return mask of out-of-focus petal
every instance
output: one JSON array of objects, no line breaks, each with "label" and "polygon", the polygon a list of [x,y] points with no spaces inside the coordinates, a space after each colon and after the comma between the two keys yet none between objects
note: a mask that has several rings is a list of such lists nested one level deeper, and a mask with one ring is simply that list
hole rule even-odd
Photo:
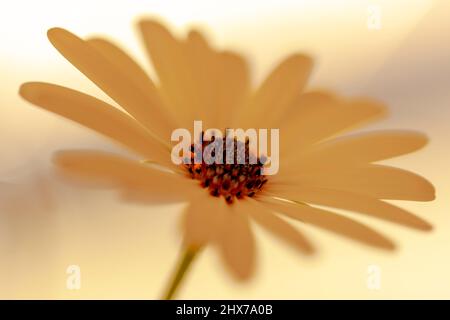
[{"label": "out-of-focus petal", "polygon": [[240,210],[247,212],[255,222],[256,222],[268,231],[288,244],[292,246],[304,254],[311,254],[314,252],[314,248],[307,238],[298,230],[292,226],[287,222],[279,217],[271,210],[252,199],[246,199],[239,202]]},{"label": "out-of-focus petal", "polygon": [[192,199],[184,214],[182,226],[184,231],[184,237],[185,245],[197,247],[208,244],[217,245],[224,263],[233,275],[239,280],[246,280],[253,274],[255,262],[255,245],[253,235],[249,225],[248,213],[240,209],[241,203],[236,203],[230,206],[221,198],[212,197],[206,193],[202,196]]},{"label": "out-of-focus petal", "polygon": [[130,78],[130,71],[124,71],[122,67],[110,61],[110,59],[89,43],[83,40],[66,30],[59,28],[53,28],[48,31],[48,38],[58,51],[78,69],[136,119],[150,130],[162,137],[168,139],[174,126],[162,103],[160,98],[153,86],[149,86],[144,91],[142,84],[138,84],[139,79]]},{"label": "out-of-focus petal", "polygon": [[184,127],[191,127],[193,120],[203,120],[205,128],[215,127],[222,130],[226,127],[231,127],[230,123],[233,112],[243,104],[249,90],[249,77],[246,62],[239,56],[233,53],[219,52],[211,48],[204,37],[197,31],[191,31],[186,40],[177,39],[161,24],[153,20],[143,20],[139,25],[146,48],[158,75],[162,91],[168,104],[181,119]]},{"label": "out-of-focus petal", "polygon": [[294,54],[281,61],[270,73],[251,98],[249,104],[244,107],[240,116],[239,125],[245,128],[265,128],[270,127],[270,120],[280,116],[293,102],[301,93],[310,75],[312,68],[312,61],[309,57],[299,54]]},{"label": "out-of-focus petal", "polygon": [[214,95],[217,105],[217,111],[215,123],[217,123],[218,129],[232,128],[239,113],[248,97],[250,89],[250,85],[248,67],[246,61],[239,55],[229,52],[221,52],[218,56],[217,82]]},{"label": "out-of-focus petal", "polygon": [[366,214],[380,219],[406,226],[411,228],[423,230],[431,230],[432,226],[426,221],[401,208],[375,198],[362,194],[352,193],[345,191],[334,190],[323,188],[305,186],[301,185],[297,186],[280,186],[267,184],[264,189],[264,193],[289,200],[326,206],[353,211],[353,212]]},{"label": "out-of-focus petal", "polygon": [[212,128],[218,126],[214,121],[218,111],[216,107],[216,100],[215,96],[217,88],[217,68],[218,56],[217,52],[212,49],[203,35],[199,31],[191,30],[188,34],[183,47],[186,52],[186,58],[195,79],[191,80],[194,87],[195,85],[196,103],[195,107],[189,108],[183,106],[187,114],[186,125],[191,126],[194,120],[202,120],[205,128]]},{"label": "out-of-focus petal", "polygon": [[[101,52],[111,63],[115,65],[131,79],[135,79],[135,84],[143,91],[150,91],[152,95],[156,96],[160,95],[157,88],[148,74],[130,55],[117,45],[109,40],[98,37],[90,38],[86,40],[87,42]],[[177,121],[176,115],[170,114],[171,122],[175,125]],[[159,102],[164,110],[165,111],[170,109],[164,105],[162,101],[159,101]]]},{"label": "out-of-focus petal", "polygon": [[218,239],[223,232],[222,230],[226,221],[227,214],[227,210],[225,202],[223,199],[209,196],[206,190],[203,194],[195,198],[192,198],[182,217],[182,222],[181,226],[184,236],[185,245],[189,246],[198,247],[207,244],[213,243],[218,241]]},{"label": "out-of-focus petal", "polygon": [[97,187],[109,187],[116,188],[129,199],[133,193],[136,198],[147,199],[148,201],[163,202],[173,202],[186,201],[193,197],[198,195],[199,188],[194,188],[196,182],[190,180],[178,174],[165,172],[146,165],[134,160],[132,160],[116,155],[98,151],[74,150],[72,151],[60,151],[54,157],[54,161],[58,168],[64,175],[77,181]]},{"label": "out-of-focus petal", "polygon": [[242,203],[239,202],[232,205],[226,205],[228,210],[224,213],[226,214],[220,234],[217,240],[221,255],[225,263],[236,278],[240,280],[247,280],[253,273],[255,265],[255,243],[253,233],[249,224],[249,214]]},{"label": "out-of-focus petal", "polygon": [[395,247],[392,241],[371,228],[363,224],[351,219],[333,212],[316,208],[306,205],[279,200],[267,197],[260,197],[261,202],[273,210],[289,217],[337,234],[355,241],[363,243],[370,246],[391,250]]},{"label": "out-of-focus petal", "polygon": [[375,198],[382,199],[425,201],[430,201],[435,199],[435,190],[432,184],[424,178],[414,173],[404,170],[392,167],[380,165],[367,165],[362,167],[346,168],[339,170],[322,170],[314,172],[300,172],[295,175],[283,176],[274,176],[271,182],[280,184],[289,185],[303,184],[305,185],[364,194]]},{"label": "out-of-focus petal", "polygon": [[95,38],[89,38],[85,41],[103,54],[109,61],[111,63],[117,66],[124,73],[130,78],[134,79],[137,85],[143,90],[150,90],[156,94],[156,90],[154,83],[144,69],[126,52],[117,45],[109,40],[102,38],[97,37]]},{"label": "out-of-focus petal", "polygon": [[287,113],[281,126],[282,134],[282,138],[285,138],[286,143],[282,143],[284,155],[289,157],[289,151],[296,152],[307,149],[312,145],[323,140],[365,124],[370,121],[377,120],[385,114],[385,107],[379,103],[366,99],[351,99],[349,100],[333,96],[332,94],[322,91],[312,91],[301,95],[296,101],[294,106]]},{"label": "out-of-focus petal", "polygon": [[[324,168],[331,167],[337,168],[342,167],[348,167],[375,162],[399,156],[413,152],[425,146],[428,140],[424,134],[415,131],[399,130],[385,130],[381,131],[366,132],[333,139],[316,145],[305,153],[301,150],[298,150],[298,157],[293,157],[286,161],[284,174],[289,174],[300,171],[313,170],[320,170]],[[292,148],[297,148],[293,144]]]},{"label": "out-of-focus petal", "polygon": [[185,127],[187,127],[192,110],[197,108],[196,84],[192,67],[189,63],[186,47],[183,43],[174,37],[166,27],[154,20],[144,20],[139,22],[139,28],[143,38],[144,44],[151,59],[152,64],[156,71],[159,79],[160,89],[168,106],[181,120],[181,124]]},{"label": "out-of-focus petal", "polygon": [[153,159],[163,164],[172,166],[169,150],[162,145],[150,132],[135,120],[116,108],[100,100],[93,97],[71,89],[48,83],[33,82],[23,84],[20,89],[20,95],[28,101],[40,107],[74,121],[113,139],[136,152],[146,158]]}]

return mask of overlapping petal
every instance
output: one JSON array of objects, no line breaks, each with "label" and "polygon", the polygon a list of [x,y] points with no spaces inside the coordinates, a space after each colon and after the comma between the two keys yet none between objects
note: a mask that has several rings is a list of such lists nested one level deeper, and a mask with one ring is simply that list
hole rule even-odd
[{"label": "overlapping petal", "polygon": [[125,71],[122,65],[110,62],[109,54],[106,56],[99,50],[86,41],[81,39],[68,31],[60,28],[53,28],[48,31],[48,38],[58,51],[78,69],[114,100],[132,116],[151,131],[163,138],[170,137],[170,134],[174,127],[161,99],[158,93],[153,86],[148,86],[144,90],[142,84],[138,84],[138,79],[130,77],[131,71]]},{"label": "overlapping petal", "polygon": [[331,93],[324,91],[311,91],[303,94],[296,100],[293,106],[286,114],[279,125],[282,131],[282,150],[285,157],[289,158],[290,155],[308,151],[308,149],[316,143],[380,118],[386,113],[385,107],[377,102],[366,99],[346,99],[338,97]]},{"label": "overlapping petal", "polygon": [[248,103],[241,112],[238,125],[244,128],[272,128],[272,123],[270,122],[275,120],[285,112],[302,92],[310,75],[312,68],[312,60],[307,56],[300,54],[294,54],[281,61],[269,74],[263,82],[250,98]]},{"label": "overlapping petal", "polygon": [[162,93],[172,109],[182,121],[184,127],[191,128],[193,120],[202,120],[206,127],[213,127],[223,130],[227,125],[229,128],[232,115],[243,103],[249,91],[249,77],[246,62],[239,56],[233,53],[217,51],[211,47],[203,36],[198,31],[191,31],[185,41],[176,37],[166,28],[155,20],[142,20],[139,25],[147,51],[158,75]]},{"label": "overlapping petal", "polygon": [[218,246],[225,263],[234,275],[239,279],[244,280],[249,278],[253,273],[255,265],[255,255],[256,253],[254,235],[250,227],[249,217],[249,213],[244,210],[242,206],[239,205],[227,208],[226,219],[223,223],[222,229],[218,239]]},{"label": "overlapping petal", "polygon": [[310,242],[301,232],[279,217],[272,211],[261,205],[258,201],[251,199],[247,199],[240,202],[238,205],[241,211],[245,212],[251,216],[253,220],[265,229],[288,244],[294,247],[302,253],[308,255],[314,252],[313,246]]},{"label": "overlapping petal", "polygon": [[38,82],[32,82],[21,85],[20,94],[24,99],[42,108],[76,122],[100,133],[114,140],[138,153],[145,158],[152,159],[166,165],[171,166],[169,150],[160,142],[150,132],[134,119],[123,112],[104,102],[93,97],[74,90],[53,84]]},{"label": "overlapping petal", "polygon": [[321,170],[324,168],[338,168],[349,167],[371,163],[396,157],[410,153],[418,150],[425,146],[428,141],[427,137],[423,134],[418,132],[405,130],[383,130],[381,131],[374,131],[355,134],[340,137],[317,144],[306,151],[301,149],[296,148],[295,144],[291,145],[290,157],[285,162],[285,170],[281,174],[289,175],[295,172],[302,171]]},{"label": "overlapping petal", "polygon": [[114,188],[121,192],[126,198],[131,197],[139,198],[143,200],[158,202],[177,202],[188,201],[199,194],[202,190],[196,187],[194,181],[187,179],[180,175],[156,169],[147,165],[134,160],[128,159],[121,156],[99,151],[77,150],[72,151],[62,151],[56,154],[54,158],[55,163],[63,174],[77,181],[97,187],[103,187]]},{"label": "overlapping petal", "polygon": [[394,249],[394,243],[389,239],[380,233],[365,225],[349,218],[327,210],[315,208],[308,205],[295,203],[267,197],[262,197],[261,202],[266,206],[275,211],[283,214],[289,217],[307,224],[309,224],[361,243],[374,247],[390,250]]},{"label": "overlapping petal", "polygon": [[223,226],[227,217],[227,208],[224,202],[217,198],[216,198],[203,195],[191,200],[182,218],[182,229],[186,246],[198,247],[210,243],[217,242],[221,234]]},{"label": "overlapping petal", "polygon": [[363,194],[350,192],[309,186],[305,185],[291,186],[268,185],[263,192],[273,196],[278,197],[298,202],[314,204],[348,210],[358,213],[364,214],[384,220],[416,229],[423,230],[429,230],[433,227],[429,223],[407,211],[394,205],[372,197]]},{"label": "overlapping petal", "polygon": [[435,197],[435,190],[432,184],[424,178],[414,173],[404,170],[388,166],[371,164],[359,167],[343,168],[338,170],[332,169],[325,169],[317,171],[308,171],[300,172],[286,176],[274,176],[272,179],[272,184],[279,184],[287,186],[294,186],[300,184],[311,186],[363,194],[380,199],[406,200],[423,201],[432,201]]}]

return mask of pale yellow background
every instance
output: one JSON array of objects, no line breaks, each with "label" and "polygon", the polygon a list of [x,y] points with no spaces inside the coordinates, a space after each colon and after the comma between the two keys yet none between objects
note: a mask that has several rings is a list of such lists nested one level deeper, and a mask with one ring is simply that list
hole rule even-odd
[{"label": "pale yellow background", "polygon": [[[317,62],[313,80],[314,86],[329,87],[351,95],[370,94],[386,102],[391,108],[391,118],[371,128],[410,128],[427,132],[432,142],[422,151],[390,162],[427,176],[437,187],[437,200],[431,203],[398,203],[430,221],[435,227],[432,232],[424,233],[353,214],[346,213],[377,228],[394,239],[399,249],[392,253],[380,252],[304,225],[298,225],[318,246],[319,252],[315,257],[307,259],[258,229],[258,264],[256,276],[248,284],[237,283],[225,272],[215,251],[210,249],[201,254],[181,291],[180,298],[276,298],[298,299],[321,298],[450,298],[450,175],[449,171],[450,69],[450,3],[446,1],[414,0],[378,1],[355,0],[349,1],[153,1],[147,0],[35,1],[17,0],[1,3],[0,15],[0,180],[10,184],[0,184],[0,298],[159,298],[177,257],[180,240],[177,225],[182,206],[144,207],[119,203],[112,193],[86,190],[64,184],[50,177],[52,170],[50,158],[53,151],[66,148],[98,148],[124,152],[107,140],[70,122],[35,108],[20,99],[16,92],[22,82],[34,80],[49,81],[79,89],[110,100],[56,52],[46,39],[46,29],[55,26],[65,27],[82,36],[105,34],[120,41],[151,71],[135,32],[134,24],[139,16],[156,16],[168,22],[181,34],[192,24],[203,28],[217,46],[237,49],[251,59],[256,83],[276,61],[293,51],[302,51],[314,56]],[[73,291],[66,289],[66,268],[72,264],[81,266],[81,289]],[[382,13],[380,30],[368,30],[368,5],[379,5]],[[369,265],[381,267],[381,289],[371,291],[367,285]]]}]

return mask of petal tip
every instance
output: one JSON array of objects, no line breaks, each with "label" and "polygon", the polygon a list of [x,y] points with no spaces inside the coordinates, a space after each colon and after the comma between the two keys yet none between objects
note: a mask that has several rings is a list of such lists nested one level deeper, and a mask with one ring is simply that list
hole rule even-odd
[{"label": "petal tip", "polygon": [[290,56],[290,57],[285,61],[289,63],[289,62],[298,67],[300,67],[303,69],[308,70],[309,73],[311,73],[313,68],[314,63],[314,59],[310,56],[302,53],[295,53]]},{"label": "petal tip", "polygon": [[64,156],[64,152],[60,151],[56,151],[52,156],[52,158],[51,159],[54,164],[60,166],[64,166],[70,164],[70,160],[68,163],[68,158]]},{"label": "petal tip", "polygon": [[436,198],[436,189],[432,183],[426,180],[425,180],[426,182],[423,201],[428,201],[426,202],[434,201]]},{"label": "petal tip", "polygon": [[59,27],[54,27],[47,30],[47,36],[50,40],[61,33],[66,32],[68,32],[64,29]]},{"label": "petal tip", "polygon": [[63,28],[57,27],[56,27],[49,29],[47,32],[47,37],[54,47],[59,51],[61,50],[61,45],[70,43],[74,41],[78,41],[81,40],[80,38],[71,32]]},{"label": "petal tip", "polygon": [[302,252],[303,252],[305,256],[311,257],[316,256],[317,252],[317,251],[313,245],[309,243],[308,244],[304,249]]},{"label": "petal tip", "polygon": [[299,62],[307,63],[311,63],[313,62],[313,58],[312,57],[308,55],[303,53],[298,52],[293,54],[289,57],[288,56],[288,60]]},{"label": "petal tip", "polygon": [[395,251],[397,248],[396,244],[392,241],[387,239],[384,239],[386,240],[379,244],[381,245],[378,247],[387,251]]},{"label": "petal tip", "polygon": [[166,28],[163,23],[154,18],[144,18],[146,19],[142,19],[136,23],[140,29],[153,29],[166,30]]},{"label": "petal tip", "polygon": [[22,84],[21,84],[19,88],[18,93],[22,98],[28,101],[32,100],[33,96],[34,98],[38,92],[36,89],[36,86],[37,82],[27,82]]},{"label": "petal tip", "polygon": [[237,281],[244,282],[251,280],[254,274],[254,269],[253,267],[249,269],[244,271],[231,270],[232,274]]},{"label": "petal tip", "polygon": [[427,134],[422,132],[418,132],[416,133],[418,140],[422,146],[426,146],[428,143],[430,139],[429,138]]},{"label": "petal tip", "polygon": [[27,94],[29,91],[30,86],[29,84],[31,83],[26,82],[28,83],[24,83],[19,86],[19,90],[18,91],[19,95],[23,97],[24,98],[26,98]]},{"label": "petal tip", "polygon": [[434,226],[426,221],[423,221],[423,222],[420,227],[421,232],[422,231],[429,232],[433,231],[434,227]]},{"label": "petal tip", "polygon": [[[98,157],[102,156],[93,151],[85,150],[60,150],[54,152],[51,159],[54,165],[63,168],[69,168],[74,165],[82,163],[82,159],[77,155],[88,155],[92,158]],[[88,162],[89,158],[83,159]]]}]

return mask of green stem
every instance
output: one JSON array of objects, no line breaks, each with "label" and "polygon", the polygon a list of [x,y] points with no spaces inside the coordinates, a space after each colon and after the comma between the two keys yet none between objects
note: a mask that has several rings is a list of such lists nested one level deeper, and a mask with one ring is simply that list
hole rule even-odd
[{"label": "green stem", "polygon": [[200,247],[187,247],[183,252],[180,260],[171,281],[168,289],[164,296],[164,300],[172,300],[175,295],[191,264],[195,257],[199,251]]}]

